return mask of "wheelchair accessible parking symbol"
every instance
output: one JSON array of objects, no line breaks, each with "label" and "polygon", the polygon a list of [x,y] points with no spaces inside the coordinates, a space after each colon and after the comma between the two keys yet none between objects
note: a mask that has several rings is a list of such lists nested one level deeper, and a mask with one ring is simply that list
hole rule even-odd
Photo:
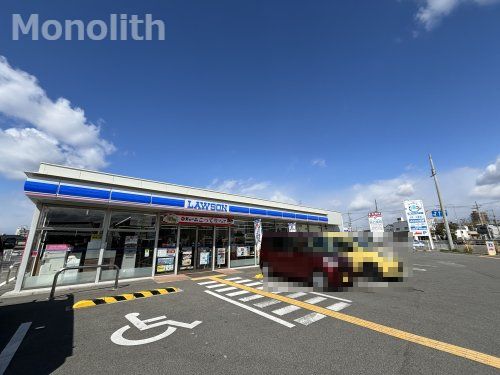
[{"label": "wheelchair accessible parking symbol", "polygon": [[191,323],[186,323],[173,320],[168,320],[165,315],[144,320],[138,319],[139,313],[130,313],[124,316],[132,325],[140,331],[144,331],[153,328],[163,326],[167,326],[164,332],[148,338],[136,340],[128,339],[123,336],[125,332],[132,328],[130,325],[126,325],[114,332],[111,336],[111,341],[117,345],[130,346],[142,345],[154,342],[160,340],[169,336],[177,330],[177,327],[192,329],[202,323],[201,321],[195,321]]}]

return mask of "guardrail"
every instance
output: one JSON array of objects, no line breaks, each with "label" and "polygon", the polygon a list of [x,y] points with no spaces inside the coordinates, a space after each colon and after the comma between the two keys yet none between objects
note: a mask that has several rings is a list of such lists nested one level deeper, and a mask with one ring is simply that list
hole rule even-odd
[{"label": "guardrail", "polygon": [[114,268],[116,271],[114,290],[118,289],[118,282],[119,272],[120,268],[116,265],[106,264],[108,265],[98,265],[92,266],[94,265],[84,266],[75,266],[65,267],[56,272],[52,285],[51,291],[50,293],[49,300],[53,300],[54,298],[55,290],[58,278],[61,273],[67,270],[83,269],[94,268],[98,269],[99,268]]}]

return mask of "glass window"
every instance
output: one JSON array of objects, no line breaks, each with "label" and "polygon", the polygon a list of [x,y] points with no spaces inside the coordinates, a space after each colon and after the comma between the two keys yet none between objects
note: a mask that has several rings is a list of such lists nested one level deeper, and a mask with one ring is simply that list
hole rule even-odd
[{"label": "glass window", "polygon": [[228,259],[229,253],[228,255],[229,243],[229,228],[216,228],[215,241],[216,253],[216,257],[215,268],[224,268],[228,266]]},{"label": "glass window", "polygon": [[198,227],[198,240],[196,252],[197,253],[196,264],[196,269],[203,269],[205,270],[212,269],[212,261],[213,241],[213,237],[214,227]]},{"label": "glass window", "polygon": [[72,228],[81,228],[98,229],[102,228],[105,212],[101,210],[86,209],[82,208],[63,207],[59,207],[47,207],[44,211],[43,227]]},{"label": "glass window", "polygon": [[175,271],[175,257],[177,245],[177,237],[178,227],[170,225],[162,225],[159,231],[158,244],[157,255],[156,270],[156,274],[170,273]]},{"label": "glass window", "polygon": [[[131,278],[151,276],[155,238],[155,231],[114,231],[110,230],[108,234],[106,250],[104,251],[102,264],[116,264],[120,269],[120,278]],[[101,280],[113,280],[116,271],[113,269],[103,269],[101,276]]]},{"label": "glass window", "polygon": [[[29,270],[25,278],[23,288],[30,288],[47,286],[51,285],[56,272],[64,267],[92,265],[97,265],[102,241],[102,232],[97,232],[73,230],[41,230],[37,235],[35,245],[30,255]],[[83,283],[94,283],[96,275],[96,269],[91,269],[69,270],[62,272],[58,279],[58,285],[63,285]]]},{"label": "glass window", "polygon": [[231,249],[230,253],[231,261],[231,267],[237,267],[255,265],[255,249],[254,226],[253,221],[235,221],[234,225],[231,229]]},{"label": "glass window", "polygon": [[113,212],[111,216],[110,229],[121,229],[150,230],[154,230],[156,221],[156,215],[136,213],[124,212]]}]

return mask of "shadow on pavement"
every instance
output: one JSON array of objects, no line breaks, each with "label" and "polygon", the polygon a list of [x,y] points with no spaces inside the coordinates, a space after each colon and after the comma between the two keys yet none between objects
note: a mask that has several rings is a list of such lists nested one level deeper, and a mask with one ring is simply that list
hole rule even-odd
[{"label": "shadow on pavement", "polygon": [[34,300],[27,302],[0,306],[0,350],[3,350],[22,323],[33,322],[4,374],[50,374],[60,367],[68,357],[72,356],[73,349],[74,314],[72,308],[74,298],[69,295],[53,301],[41,300]]}]

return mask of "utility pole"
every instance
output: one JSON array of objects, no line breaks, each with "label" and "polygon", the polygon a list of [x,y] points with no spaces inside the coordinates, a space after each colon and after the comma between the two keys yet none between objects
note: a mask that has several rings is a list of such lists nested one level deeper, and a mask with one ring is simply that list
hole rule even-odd
[{"label": "utility pole", "polygon": [[[479,207],[480,207],[477,202],[478,201],[475,201],[475,205],[477,213],[478,213],[481,225],[481,226],[485,226],[484,220],[483,219],[483,215],[482,217],[480,210],[479,212]],[[490,223],[486,223],[486,228],[488,237],[490,237],[487,239],[492,239],[493,237],[490,232],[488,224]]]},{"label": "utility pole", "polygon": [[452,238],[450,229],[446,214],[446,212],[441,195],[438,182],[436,170],[435,170],[432,158],[432,157],[429,153],[429,158],[431,169],[431,175],[434,179],[437,195],[444,221],[447,236],[449,249],[450,251],[454,249],[453,239]]},{"label": "utility pole", "polygon": [[378,212],[378,207],[376,199],[375,200],[375,212]]},{"label": "utility pole", "polygon": [[352,222],[350,213],[348,211],[347,215],[348,213],[348,220],[349,218],[348,225],[348,231],[351,232],[352,230]]}]

